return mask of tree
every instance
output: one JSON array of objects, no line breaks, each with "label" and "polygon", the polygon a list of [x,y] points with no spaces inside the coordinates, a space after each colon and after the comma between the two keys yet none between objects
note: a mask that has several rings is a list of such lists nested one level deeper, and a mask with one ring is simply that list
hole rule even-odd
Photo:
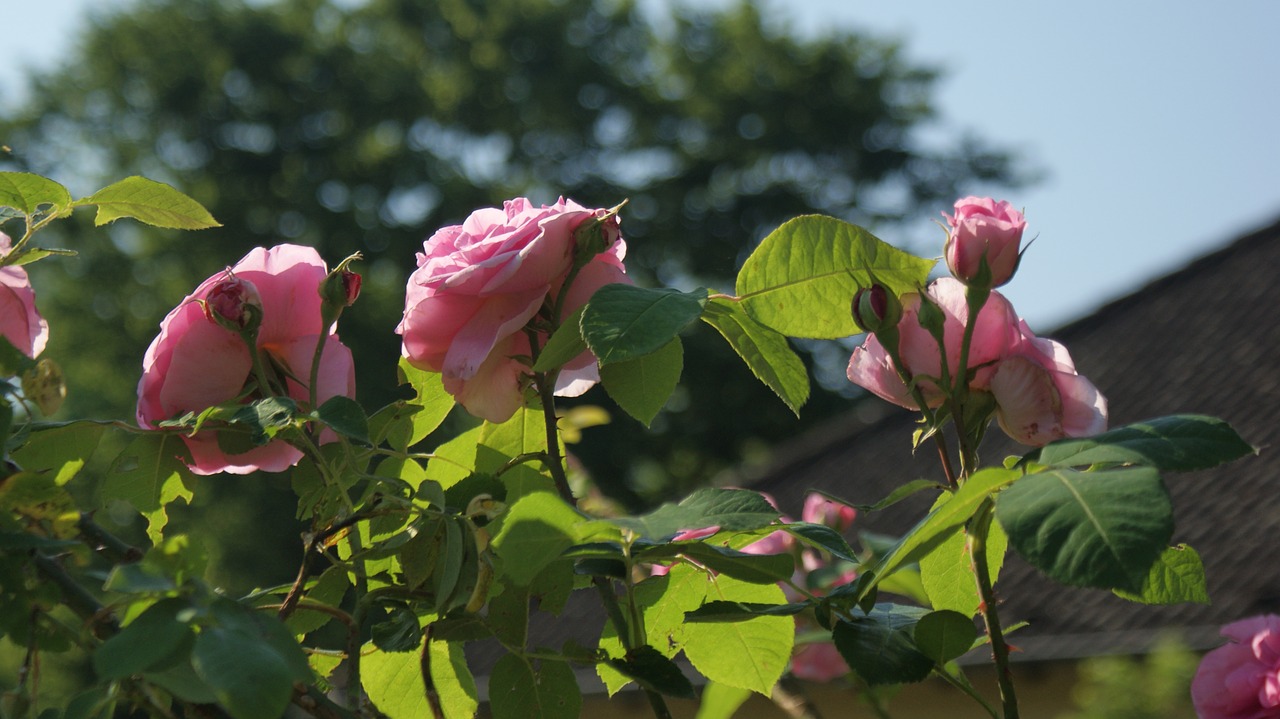
[{"label": "tree", "polygon": [[[168,181],[202,201],[225,226],[193,238],[121,225],[107,231],[117,249],[103,249],[103,233],[72,225],[62,242],[83,256],[42,270],[42,307],[56,329],[52,346],[71,379],[71,412],[129,414],[133,398],[110,392],[123,384],[97,381],[135,368],[163,313],[199,280],[256,245],[287,241],[316,246],[331,261],[361,250],[367,289],[343,327],[359,366],[386,367],[399,350],[390,319],[398,317],[411,258],[425,236],[477,208],[521,193],[546,203],[561,194],[598,207],[629,200],[623,216],[632,275],[688,286],[724,284],[758,239],[784,219],[805,212],[827,213],[873,227],[947,206],[966,182],[1016,180],[1008,155],[967,139],[944,151],[921,150],[915,136],[934,112],[928,98],[936,73],[905,61],[898,45],[845,31],[799,40],[748,2],[714,12],[682,11],[659,29],[631,2],[524,0],[373,0],[355,7],[329,0],[245,4],[220,0],[146,0],[124,11],[97,18],[76,54],[57,72],[36,78],[32,100],[0,122],[0,138],[14,153],[2,166],[90,182],[138,173]],[[688,339],[685,391],[699,411],[674,409],[663,416],[661,431],[636,438],[638,426],[621,417],[607,430],[620,440],[583,459],[606,490],[633,505],[687,488],[737,460],[752,442],[770,441],[802,427],[769,392],[742,373],[740,382],[721,377],[714,333],[703,327]],[[360,395],[371,406],[397,395],[396,377],[365,374],[359,377]],[[805,416],[810,420],[829,414],[845,401],[819,386]],[[657,456],[662,480],[653,488],[636,482],[640,456]]]}]

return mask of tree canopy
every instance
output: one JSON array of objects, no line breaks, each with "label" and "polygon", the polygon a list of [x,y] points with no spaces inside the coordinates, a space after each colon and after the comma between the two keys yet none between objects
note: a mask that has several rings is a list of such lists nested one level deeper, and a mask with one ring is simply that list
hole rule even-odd
[{"label": "tree canopy", "polygon": [[[788,217],[817,211],[875,228],[919,213],[946,209],[967,183],[1017,181],[1008,153],[964,137],[944,149],[924,149],[918,135],[935,114],[930,98],[936,73],[907,61],[899,45],[844,30],[802,39],[748,2],[704,13],[685,9],[656,24],[633,3],[584,0],[371,0],[362,4],[322,0],[241,3],[222,0],[144,0],[121,11],[97,17],[59,70],[35,77],[30,101],[0,119],[0,142],[13,148],[0,167],[36,171],[73,185],[140,174],[171,183],[205,204],[224,227],[185,237],[119,222],[104,231],[68,222],[56,241],[82,257],[35,267],[41,307],[55,329],[50,350],[67,369],[71,413],[132,415],[128,383],[103,381],[137,367],[162,315],[201,280],[256,246],[290,242],[315,246],[332,263],[357,250],[364,254],[365,292],[339,330],[356,355],[360,397],[372,407],[396,396],[397,323],[415,251],[435,229],[516,194],[548,203],[560,195],[603,208],[628,200],[622,216],[631,274],[677,285],[724,285],[757,240]],[[750,444],[771,441],[804,426],[747,373],[725,376],[713,333],[702,327],[686,342],[685,402],[671,405],[651,434],[620,414],[608,429],[620,440],[583,460],[609,492],[633,504],[687,488],[736,460]],[[819,418],[843,405],[843,400],[817,386],[806,418]],[[643,455],[664,479],[651,486],[643,480]]]}]

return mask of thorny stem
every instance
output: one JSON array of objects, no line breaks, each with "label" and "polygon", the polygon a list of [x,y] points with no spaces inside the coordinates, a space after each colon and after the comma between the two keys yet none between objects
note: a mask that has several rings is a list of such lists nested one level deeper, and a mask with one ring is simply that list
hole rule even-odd
[{"label": "thorny stem", "polygon": [[980,598],[980,611],[983,617],[991,643],[993,657],[997,671],[997,680],[1001,696],[1004,719],[1017,719],[1019,714],[1009,661],[1009,648],[1005,640],[996,608],[996,602],[986,554],[986,542],[992,519],[994,504],[991,498],[987,498],[970,521],[968,535],[968,547]]}]

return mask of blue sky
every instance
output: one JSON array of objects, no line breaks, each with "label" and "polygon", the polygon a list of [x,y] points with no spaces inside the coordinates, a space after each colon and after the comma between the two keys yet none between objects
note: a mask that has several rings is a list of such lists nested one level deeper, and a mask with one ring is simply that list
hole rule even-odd
[{"label": "blue sky", "polygon": [[[764,6],[803,33],[821,33],[832,27],[856,29],[901,39],[908,57],[943,70],[936,100],[941,116],[926,141],[943,142],[967,130],[1017,150],[1045,179],[1004,197],[1027,212],[1029,236],[1037,236],[1019,274],[1004,290],[1035,330],[1045,332],[1141,285],[1280,215],[1280,94],[1274,88],[1280,73],[1280,1],[1230,0],[1218,4],[1187,0],[1078,0],[1070,3],[982,2],[961,9],[940,0],[797,0],[765,0]],[[21,69],[51,67],[71,46],[81,26],[76,16],[88,8],[121,5],[120,0],[43,0],[5,9],[6,62],[0,65],[0,105],[22,96]],[[914,240],[938,236],[933,215],[904,230]]]}]

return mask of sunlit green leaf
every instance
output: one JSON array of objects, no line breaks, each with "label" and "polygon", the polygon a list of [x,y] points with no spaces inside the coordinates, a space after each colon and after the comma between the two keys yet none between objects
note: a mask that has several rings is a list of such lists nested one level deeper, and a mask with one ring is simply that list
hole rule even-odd
[{"label": "sunlit green leaf", "polygon": [[428,372],[414,367],[404,358],[400,358],[398,368],[403,384],[409,384],[416,394],[409,404],[421,408],[413,414],[411,422],[412,429],[408,437],[397,443],[403,445],[402,449],[417,443],[439,427],[455,404],[454,397],[444,390],[441,373]]},{"label": "sunlit green leaf", "polygon": [[138,176],[133,176],[109,185],[90,196],[75,202],[75,206],[92,205],[99,207],[94,225],[101,226],[122,218],[131,218],[156,227],[188,230],[203,229],[221,226],[201,204],[168,185]]},{"label": "sunlit green leaf", "polygon": [[[422,675],[422,662],[419,652],[392,653],[379,651],[366,644],[366,653],[361,661],[361,681],[369,698],[379,710],[392,719],[409,719],[432,716]],[[430,642],[427,647],[431,680],[446,719],[468,719],[473,716],[478,706],[478,692],[473,678],[467,667],[460,643],[446,642]]]},{"label": "sunlit green leaf", "polygon": [[785,336],[757,322],[743,310],[739,303],[727,298],[712,298],[701,318],[721,334],[757,378],[777,394],[796,415],[809,397],[810,389],[808,374],[803,362],[790,346]]},{"label": "sunlit green leaf", "polygon": [[543,347],[532,368],[533,372],[546,372],[560,367],[572,360],[588,348],[582,336],[581,319],[586,304],[564,319],[560,326],[551,336]]},{"label": "sunlit green leaf", "polygon": [[607,365],[600,368],[601,381],[609,395],[624,410],[647,427],[665,404],[677,385],[683,368],[683,348],[678,336],[659,350],[636,358]]},{"label": "sunlit green leaf", "polygon": [[730,719],[735,713],[750,696],[750,691],[713,682],[709,682],[703,688],[697,713],[694,719]]},{"label": "sunlit green leaf", "polygon": [[[722,623],[690,623],[684,653],[696,669],[711,681],[769,695],[789,664],[795,637],[794,618],[782,616],[762,616],[744,622]],[[786,601],[781,588],[775,584],[749,584],[721,574],[710,579],[705,598],[712,601],[782,604]]]},{"label": "sunlit green leaf", "polygon": [[794,558],[789,554],[762,555],[749,553],[701,542],[657,545],[638,554],[637,559],[648,561],[656,561],[682,555],[713,571],[721,573],[749,583],[773,584],[790,578],[795,570]]},{"label": "sunlit green leaf", "polygon": [[576,543],[579,532],[578,527],[585,518],[553,493],[539,492],[524,496],[511,506],[493,543],[494,550],[504,561],[507,574],[515,584],[528,584],[549,563],[560,557],[563,551]]},{"label": "sunlit green leaf", "polygon": [[187,450],[180,438],[172,434],[155,432],[137,435],[116,458],[99,489],[100,499],[103,503],[120,500],[128,502],[148,519],[148,534],[153,543],[157,542],[167,522],[166,505],[179,498],[189,503],[193,495],[191,489],[194,479],[182,458],[187,456]]},{"label": "sunlit green leaf", "polygon": [[[967,543],[968,538],[966,528],[962,526],[953,530],[951,534],[931,551],[920,558],[920,577],[931,606],[936,610],[948,609],[971,617],[977,613],[980,602]],[[992,583],[996,582],[1003,564],[1008,544],[1007,537],[999,522],[991,522],[985,544],[989,571]]]},{"label": "sunlit green leaf", "polygon": [[67,424],[37,428],[29,434],[25,443],[12,452],[13,459],[27,471],[55,472],[55,484],[64,485],[80,471],[96,449],[105,430],[103,425],[91,422],[72,422]]},{"label": "sunlit green leaf", "polygon": [[1146,604],[1159,605],[1186,603],[1210,604],[1203,564],[1197,552],[1184,543],[1165,549],[1152,566],[1139,592],[1135,593],[1117,589],[1112,591],[1123,598]]},{"label": "sunlit green leaf", "polygon": [[12,207],[27,215],[35,214],[41,206],[48,205],[58,212],[66,210],[71,205],[71,196],[65,187],[54,181],[35,174],[20,172],[0,172],[0,206]]},{"label": "sunlit green leaf", "polygon": [[746,313],[762,324],[788,336],[833,340],[861,332],[853,319],[850,310],[852,299],[859,287],[870,286],[873,277],[896,295],[913,292],[923,285],[934,263],[902,251],[878,239],[864,229],[831,217],[811,215],[790,219],[767,236],[746,261],[738,274],[735,291]]},{"label": "sunlit green leaf", "polygon": [[928,613],[918,619],[913,631],[914,640],[918,650],[938,664],[944,664],[963,655],[969,651],[978,636],[978,630],[973,621],[972,616],[949,610],[942,610]]}]

